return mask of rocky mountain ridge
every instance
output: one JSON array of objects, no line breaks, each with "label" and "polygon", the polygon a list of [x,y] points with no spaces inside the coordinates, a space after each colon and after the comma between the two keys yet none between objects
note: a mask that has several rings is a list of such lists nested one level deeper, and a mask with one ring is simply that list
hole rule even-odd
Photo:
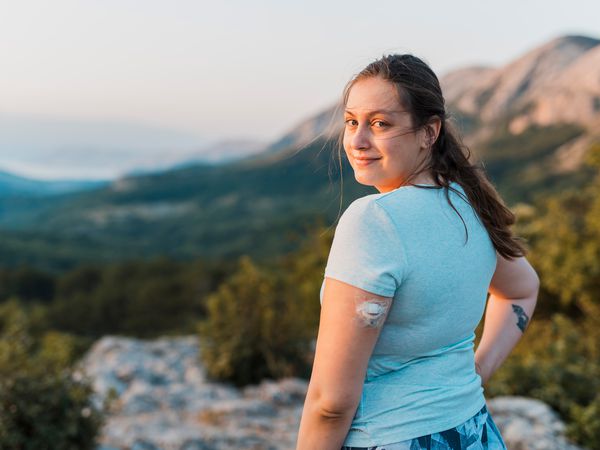
[{"label": "rocky mountain ridge", "polygon": [[[490,136],[491,130],[495,129],[501,121],[509,120],[509,131],[517,135],[533,125],[545,126],[572,123],[584,126],[593,137],[597,137],[600,120],[600,39],[586,36],[566,35],[554,39],[527,52],[502,67],[488,67],[478,66],[461,68],[440,76],[440,81],[449,112],[460,117],[466,116],[477,122],[473,136],[470,129],[462,129],[465,139],[469,145],[475,146]],[[301,122],[268,149],[270,153],[291,147],[300,148],[322,136],[335,136],[342,128],[342,109],[340,105],[333,106]]]},{"label": "rocky mountain ridge", "polygon": [[[456,82],[457,78],[452,72],[440,80],[448,104],[459,112],[476,116],[483,122],[493,122],[527,108],[528,103],[539,101],[546,90],[550,89],[568,79],[575,93],[583,89],[579,82],[581,75],[579,70],[569,71],[577,62],[600,44],[600,40],[582,36],[564,36],[553,39],[549,42],[526,53],[503,67],[483,71],[479,70],[476,77],[462,81],[462,89],[446,89],[450,81]],[[554,123],[562,119],[558,114],[553,121],[548,120],[545,124]],[[575,120],[585,120],[580,117]]]}]

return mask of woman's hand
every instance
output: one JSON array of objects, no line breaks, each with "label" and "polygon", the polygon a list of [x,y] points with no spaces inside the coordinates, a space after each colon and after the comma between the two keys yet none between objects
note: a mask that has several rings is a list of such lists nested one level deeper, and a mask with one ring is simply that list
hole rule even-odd
[{"label": "woman's hand", "polygon": [[476,370],[482,379],[482,384],[487,383],[491,376],[499,369],[527,328],[536,306],[540,282],[538,276],[525,257],[507,259],[497,254],[497,265],[488,290],[490,294],[486,305],[484,327],[478,347],[475,353]]}]

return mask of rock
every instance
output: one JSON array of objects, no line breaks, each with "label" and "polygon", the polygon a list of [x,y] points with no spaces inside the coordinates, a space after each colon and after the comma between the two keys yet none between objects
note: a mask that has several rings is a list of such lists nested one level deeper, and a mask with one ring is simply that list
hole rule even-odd
[{"label": "rock", "polygon": [[137,440],[139,441],[135,441],[133,445],[131,446],[131,450],[161,450],[161,449],[152,443],[144,440]]},{"label": "rock", "polygon": [[535,399],[517,396],[499,396],[488,400],[488,409],[502,436],[508,448],[512,450],[577,450],[581,448],[568,442],[564,436],[565,426],[556,412],[543,402]]},{"label": "rock", "polygon": [[132,383],[132,387],[123,393],[120,399],[121,406],[121,414],[136,414],[152,412],[152,411],[159,410],[161,406],[161,401],[151,390],[140,382],[141,383]]},{"label": "rock", "polygon": [[[98,341],[81,361],[77,377],[88,376],[92,379],[98,402],[105,398],[110,388],[114,389],[118,397],[113,409],[109,413],[100,438],[97,450],[216,450],[235,449],[285,450],[294,448],[308,384],[306,380],[295,378],[276,380],[264,380],[259,384],[238,389],[229,384],[208,381],[198,356],[199,344],[197,337],[167,338],[150,341],[108,336]],[[510,450],[539,449],[578,450],[563,437],[565,427],[556,413],[541,401],[520,397],[498,397],[488,399],[488,407]]]},{"label": "rock", "polygon": [[180,448],[180,450],[214,450],[215,447],[212,446],[203,440],[201,439],[189,439],[184,442]]},{"label": "rock", "polygon": [[124,450],[154,448],[163,450],[224,449],[236,448],[253,449],[269,449],[290,448],[294,446],[307,384],[304,380],[292,378],[278,381],[266,380],[260,384],[240,390],[229,384],[208,381],[198,355],[200,347],[197,337],[165,338],[149,341],[111,336],[107,336],[95,343],[78,365],[78,377],[88,376],[91,380],[95,391],[95,405],[100,406],[112,388],[117,396],[103,429],[98,449],[120,449]]},{"label": "rock", "polygon": [[308,385],[307,381],[297,378],[286,378],[278,381],[270,380],[264,380],[257,386],[248,386],[243,391],[243,395],[248,398],[258,398],[279,405],[289,405],[304,401]]},{"label": "rock", "polygon": [[210,407],[205,409],[204,411],[208,411],[222,416],[226,416],[230,418],[234,416],[241,417],[254,417],[258,415],[263,416],[272,417],[276,415],[276,410],[273,405],[263,401],[254,399],[233,399],[216,402]]}]

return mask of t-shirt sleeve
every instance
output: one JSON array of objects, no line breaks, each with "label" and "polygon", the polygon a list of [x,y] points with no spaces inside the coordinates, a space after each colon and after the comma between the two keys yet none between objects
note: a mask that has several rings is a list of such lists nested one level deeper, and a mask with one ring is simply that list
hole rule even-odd
[{"label": "t-shirt sleeve", "polygon": [[393,297],[402,280],[405,270],[406,260],[397,227],[384,209],[373,200],[365,197],[354,201],[341,216],[335,231],[332,244],[324,273],[325,277],[330,277],[381,296]]}]

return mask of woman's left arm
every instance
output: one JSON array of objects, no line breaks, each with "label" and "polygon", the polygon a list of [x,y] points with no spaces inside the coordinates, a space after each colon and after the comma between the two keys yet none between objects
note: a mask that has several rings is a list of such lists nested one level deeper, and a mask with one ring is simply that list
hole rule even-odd
[{"label": "woman's left arm", "polygon": [[326,277],[313,367],[301,419],[296,450],[340,450],[348,432],[360,400],[368,363],[392,303],[392,298],[380,296],[335,279]]}]

